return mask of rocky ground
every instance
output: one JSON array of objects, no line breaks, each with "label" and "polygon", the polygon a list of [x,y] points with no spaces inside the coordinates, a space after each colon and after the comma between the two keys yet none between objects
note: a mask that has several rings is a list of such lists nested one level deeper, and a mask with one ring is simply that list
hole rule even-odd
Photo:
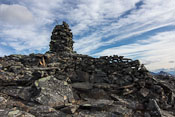
[{"label": "rocky ground", "polygon": [[3,117],[175,117],[175,79],[171,77],[152,76],[147,69],[137,60],[133,60],[116,55],[112,56],[104,56],[99,58],[95,58],[85,55],[78,54],[73,51],[73,43],[72,38],[73,36],[69,27],[64,21],[62,25],[58,25],[53,29],[50,45],[50,51],[44,54],[14,55],[7,56],[0,58],[0,116]]}]

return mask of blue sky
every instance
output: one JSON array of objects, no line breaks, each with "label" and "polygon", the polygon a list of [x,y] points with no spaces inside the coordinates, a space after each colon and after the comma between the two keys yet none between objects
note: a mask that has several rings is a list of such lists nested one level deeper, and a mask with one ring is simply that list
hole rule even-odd
[{"label": "blue sky", "polygon": [[49,44],[51,32],[53,28],[57,23],[61,24],[64,19],[70,26],[74,35],[74,42],[75,40],[74,48],[78,53],[90,55],[96,57],[115,54],[134,59],[138,59],[145,64],[148,69],[152,71],[164,70],[167,71],[175,71],[175,6],[175,0],[0,0],[0,56],[12,54],[44,53],[49,49]]}]

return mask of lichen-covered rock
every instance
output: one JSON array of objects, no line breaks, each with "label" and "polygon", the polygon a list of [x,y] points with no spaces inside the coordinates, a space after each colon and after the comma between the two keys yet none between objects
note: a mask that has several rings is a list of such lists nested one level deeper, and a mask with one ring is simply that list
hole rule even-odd
[{"label": "lichen-covered rock", "polygon": [[71,103],[74,99],[72,90],[68,83],[65,81],[63,81],[59,80],[52,76],[47,76],[49,77],[45,77],[35,81],[35,83],[34,83],[38,90],[40,90],[39,96],[38,94],[35,98],[35,102],[36,101],[41,104],[44,105],[52,107],[61,107],[67,104],[67,103]]},{"label": "lichen-covered rock", "polygon": [[29,111],[29,112],[37,117],[63,117],[67,115],[62,112],[54,109],[54,108],[47,106],[34,106],[36,107],[32,107]]},{"label": "lichen-covered rock", "polygon": [[[74,116],[74,117],[121,117],[115,114],[110,112],[105,112],[105,111],[99,112],[99,111],[93,111],[93,110],[81,110],[79,113],[76,113]],[[121,116],[122,117],[122,116]]]},{"label": "lichen-covered rock", "polygon": [[12,110],[14,111],[9,111],[7,115],[9,117],[35,117],[35,116],[29,113],[23,111],[17,110]]}]

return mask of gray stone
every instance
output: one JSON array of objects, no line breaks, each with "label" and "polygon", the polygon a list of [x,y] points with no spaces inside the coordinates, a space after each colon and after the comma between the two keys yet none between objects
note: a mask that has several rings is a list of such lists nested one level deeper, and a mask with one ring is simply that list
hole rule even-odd
[{"label": "gray stone", "polygon": [[144,97],[145,97],[149,94],[149,90],[145,88],[141,88],[143,89],[140,89],[140,94]]},{"label": "gray stone", "polygon": [[155,116],[160,117],[162,116],[160,107],[158,105],[156,101],[157,100],[151,99],[150,98],[147,108],[150,112],[151,116]]},{"label": "gray stone", "polygon": [[13,110],[15,111],[9,111],[8,113],[8,117],[35,117],[35,116],[29,113],[23,111],[17,110]]},{"label": "gray stone", "polygon": [[74,114],[74,117],[123,117],[118,115],[117,115],[113,113],[109,112],[101,111],[103,112],[95,111],[82,110],[81,112]]},{"label": "gray stone", "polygon": [[118,105],[120,104],[109,107],[110,108],[109,111],[114,113],[118,115],[119,116],[126,117],[124,116],[128,117],[126,116],[132,116],[133,112],[133,110],[128,108],[124,105]]},{"label": "gray stone", "polygon": [[37,117],[63,117],[67,115],[62,112],[54,109],[54,108],[47,106],[34,106],[36,107],[32,107],[29,112]]},{"label": "gray stone", "polygon": [[4,111],[4,109],[0,109],[0,113],[1,117],[8,117],[9,110],[5,109]]},{"label": "gray stone", "polygon": [[32,96],[35,91],[36,90],[31,88],[33,87],[29,87],[15,86],[7,86],[9,87],[5,87],[5,88],[1,90],[4,94],[7,94],[14,97],[19,98],[20,98],[26,101],[30,101],[30,100]]},{"label": "gray stone", "polygon": [[83,90],[89,90],[93,88],[93,85],[91,83],[85,82],[78,82],[80,83],[75,83],[71,84],[72,87],[76,89]]},{"label": "gray stone", "polygon": [[98,108],[103,110],[106,109],[114,103],[114,101],[113,100],[101,99],[94,100],[94,99],[87,98],[86,100],[88,101],[83,102],[81,105],[81,106],[86,107],[94,108]]}]

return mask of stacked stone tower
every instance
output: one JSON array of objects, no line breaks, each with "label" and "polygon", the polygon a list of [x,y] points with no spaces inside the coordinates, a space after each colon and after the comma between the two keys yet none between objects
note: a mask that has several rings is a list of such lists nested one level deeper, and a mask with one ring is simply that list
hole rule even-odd
[{"label": "stacked stone tower", "polygon": [[50,51],[53,52],[59,53],[62,52],[69,52],[69,53],[73,52],[73,39],[72,41],[73,35],[70,28],[69,29],[69,25],[65,22],[63,20],[63,24],[61,25],[56,25],[54,29],[53,30],[51,38],[50,47]]}]

